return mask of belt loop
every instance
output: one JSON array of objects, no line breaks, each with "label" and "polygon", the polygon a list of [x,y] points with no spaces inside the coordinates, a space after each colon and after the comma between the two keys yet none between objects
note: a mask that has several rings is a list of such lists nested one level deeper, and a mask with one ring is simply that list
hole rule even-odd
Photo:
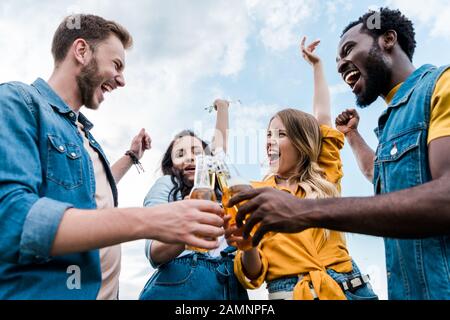
[{"label": "belt loop", "polygon": [[197,260],[198,260],[197,252],[196,254],[195,252],[192,258],[191,266],[195,268],[197,266],[198,262]]},{"label": "belt loop", "polygon": [[237,251],[237,248],[232,246],[228,246],[228,247],[221,251],[220,253],[223,258],[224,258],[230,255],[236,251]]}]

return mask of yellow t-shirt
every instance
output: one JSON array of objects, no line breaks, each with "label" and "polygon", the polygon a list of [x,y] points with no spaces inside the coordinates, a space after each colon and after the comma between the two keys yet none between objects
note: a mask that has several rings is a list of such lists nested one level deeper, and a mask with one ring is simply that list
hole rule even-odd
[{"label": "yellow t-shirt", "polygon": [[[450,70],[446,70],[441,76],[437,82],[431,99],[431,112],[430,123],[428,133],[428,144],[432,141],[441,137],[450,136]],[[389,93],[385,99],[388,104],[390,103],[402,84],[401,82],[400,84],[393,88]]]},{"label": "yellow t-shirt", "polygon": [[[271,281],[282,277],[303,276],[294,289],[294,300],[305,300],[314,299],[309,288],[311,283],[320,299],[345,299],[345,295],[335,281],[325,272],[329,267],[337,272],[348,272],[352,271],[351,257],[349,256],[344,237],[342,233],[330,230],[327,235],[324,229],[307,229],[297,234],[270,233],[265,236],[258,247],[263,266],[261,275],[256,279],[250,280],[245,276],[241,259],[243,251],[239,251],[235,259],[235,273],[242,285],[249,289],[254,289],[260,287],[264,281]],[[327,180],[336,184],[339,190],[340,181],[343,175],[339,150],[344,146],[344,135],[338,131],[327,126],[321,126],[322,140],[322,149],[318,161],[320,166],[324,171]],[[264,181],[252,183],[255,188],[266,187],[272,187],[294,194],[288,189],[278,187],[273,176]],[[305,198],[304,190],[298,186],[295,196]]]}]

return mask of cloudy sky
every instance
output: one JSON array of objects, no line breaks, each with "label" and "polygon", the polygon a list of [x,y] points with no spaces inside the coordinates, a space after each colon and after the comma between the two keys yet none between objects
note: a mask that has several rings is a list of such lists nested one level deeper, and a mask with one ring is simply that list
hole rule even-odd
[{"label": "cloudy sky", "polygon": [[[311,112],[312,92],[311,68],[299,56],[298,44],[302,34],[322,41],[318,51],[323,59],[332,95],[333,115],[337,115],[343,109],[354,106],[354,97],[336,72],[335,59],[340,32],[348,23],[371,8],[386,6],[400,9],[415,22],[418,45],[414,62],[417,67],[427,62],[440,65],[449,63],[450,33],[448,26],[450,11],[449,0],[428,0],[425,5],[419,0],[352,1],[346,0],[164,0],[138,0],[126,2],[109,0],[59,1],[3,0],[0,4],[0,45],[2,52],[0,63],[0,82],[18,80],[29,83],[39,76],[47,80],[52,70],[50,46],[54,31],[64,16],[74,13],[94,13],[119,22],[129,29],[135,40],[134,48],[127,54],[126,87],[111,94],[96,112],[85,112],[95,125],[93,133],[103,145],[111,160],[117,159],[128,147],[132,137],[142,128],[147,128],[153,139],[153,149],[147,153],[142,162],[146,170],[145,174],[138,175],[134,167],[119,186],[121,207],[141,206],[144,196],[158,175],[158,168],[162,154],[174,134],[184,128],[193,128],[205,139],[210,140],[215,118],[203,109],[216,98],[241,99],[242,105],[233,105],[230,111],[231,129],[231,153],[248,179],[260,179],[263,168],[264,158],[264,130],[270,117],[278,110],[289,106]],[[381,298],[386,298],[386,282],[382,239],[358,235],[347,235],[351,254],[365,272],[371,275],[374,288]],[[123,256],[120,294],[122,299],[135,299],[153,271],[145,260],[142,240],[123,245]],[[346,196],[363,196],[372,194],[371,186],[360,173],[350,149],[347,145],[343,152],[344,171],[343,192]],[[379,100],[368,109],[361,111],[361,131],[371,146],[376,147],[376,139],[373,133],[377,117],[386,106]],[[251,293],[252,298],[264,299],[267,293],[263,289]]]}]

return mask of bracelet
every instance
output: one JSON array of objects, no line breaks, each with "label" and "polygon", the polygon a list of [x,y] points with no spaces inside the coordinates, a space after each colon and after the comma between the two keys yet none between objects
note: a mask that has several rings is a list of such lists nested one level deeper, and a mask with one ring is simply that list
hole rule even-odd
[{"label": "bracelet", "polygon": [[137,169],[138,173],[145,172],[145,171],[142,165],[134,152],[130,150],[126,151],[125,155],[130,157],[133,163]]}]

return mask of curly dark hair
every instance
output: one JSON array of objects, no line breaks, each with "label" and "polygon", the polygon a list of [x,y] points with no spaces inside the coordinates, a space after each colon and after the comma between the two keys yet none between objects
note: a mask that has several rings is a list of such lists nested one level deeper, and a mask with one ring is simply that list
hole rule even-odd
[{"label": "curly dark hair", "polygon": [[[206,155],[213,155],[210,146],[203,140],[198,137],[193,131],[189,130],[183,130],[174,137],[168,148],[164,154],[161,165],[161,170],[164,175],[169,175],[174,186],[170,192],[168,196],[168,201],[177,201],[177,194],[181,194],[183,200],[191,191],[193,186],[192,182],[188,181],[184,176],[183,172],[174,167],[172,160],[172,155],[173,147],[176,141],[181,138],[188,136],[194,137],[201,141],[202,146]],[[217,186],[219,184],[215,183],[216,189],[215,191],[217,199],[220,200],[221,198],[221,193]]]},{"label": "curly dark hair", "polygon": [[[413,23],[398,10],[393,10],[381,7],[378,12],[371,10],[362,16],[357,20],[350,23],[342,32],[341,37],[350,29],[359,24],[363,23],[362,30],[376,39],[390,30],[396,31],[399,45],[406,54],[411,62],[412,61],[416,46],[415,33]],[[379,14],[380,20],[380,28],[370,26],[368,22],[371,22],[375,14]]]}]

